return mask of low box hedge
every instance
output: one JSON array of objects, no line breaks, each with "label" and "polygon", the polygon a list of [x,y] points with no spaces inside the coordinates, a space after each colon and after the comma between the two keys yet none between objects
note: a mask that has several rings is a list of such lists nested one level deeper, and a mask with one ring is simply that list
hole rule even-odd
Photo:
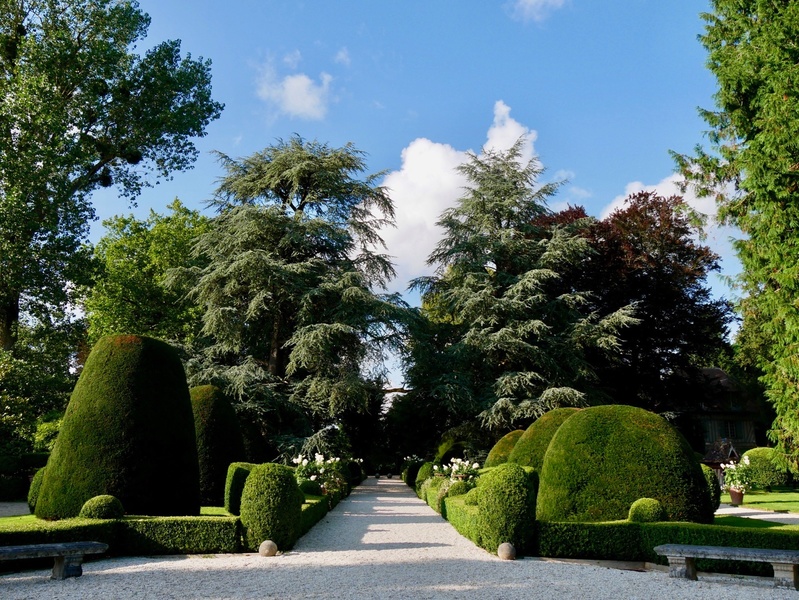
[{"label": "low box hedge", "polygon": [[238,517],[127,517],[117,522],[117,536],[108,552],[117,555],[210,554],[217,553],[236,553],[242,551],[241,538],[241,525]]}]

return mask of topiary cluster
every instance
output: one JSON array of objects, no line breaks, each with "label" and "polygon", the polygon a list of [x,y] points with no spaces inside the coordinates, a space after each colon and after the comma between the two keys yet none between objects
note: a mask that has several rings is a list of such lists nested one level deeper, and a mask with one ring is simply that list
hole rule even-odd
[{"label": "topiary cluster", "polygon": [[200,499],[203,506],[223,506],[227,471],[230,464],[245,459],[244,444],[237,416],[229,400],[218,387],[210,385],[193,387],[190,391],[194,420],[200,479]]},{"label": "topiary cluster", "polygon": [[750,477],[752,487],[770,490],[774,486],[785,486],[789,484],[790,480],[790,476],[788,472],[777,467],[774,461],[774,448],[759,447],[748,450],[743,456],[749,458],[749,463],[747,471]]},{"label": "topiary cluster", "polygon": [[246,480],[241,499],[241,523],[245,530],[245,544],[251,551],[257,551],[261,543],[266,540],[273,540],[282,552],[291,548],[302,533],[302,508],[304,497],[297,484],[294,472],[290,467],[271,463],[254,466]]},{"label": "topiary cluster", "polygon": [[631,503],[640,498],[645,497],[658,499],[665,509],[668,520],[711,523],[713,515],[707,483],[698,462],[684,438],[663,418],[645,410],[630,406],[605,405],[582,409],[565,420],[550,442],[541,471],[537,511],[538,519],[544,521],[609,521],[626,519]]},{"label": "topiary cluster", "polygon": [[524,430],[516,430],[510,432],[501,438],[492,448],[489,452],[484,464],[484,468],[495,467],[508,461],[508,458],[517,442],[524,432]]},{"label": "topiary cluster", "polygon": [[224,508],[231,514],[239,516],[242,494],[246,480],[252,470],[256,465],[251,463],[241,462],[237,462],[229,465],[225,482],[224,503]]},{"label": "topiary cluster", "polygon": [[558,408],[550,411],[541,416],[526,429],[515,445],[508,457],[508,462],[530,467],[540,471],[543,464],[544,456],[551,440],[564,421],[580,410],[575,408]]},{"label": "topiary cluster", "polygon": [[111,495],[98,495],[86,501],[79,512],[79,517],[90,519],[119,519],[123,517],[125,513],[123,505],[120,500]]},{"label": "topiary cluster", "polygon": [[192,409],[183,366],[175,350],[164,342],[141,336],[128,335],[103,337],[92,350],[71,396],[60,431],[47,466],[36,505],[36,515],[47,520],[77,516],[85,501],[100,494],[110,494],[119,498],[131,514],[158,515],[199,515],[199,474]]},{"label": "topiary cluster", "polygon": [[[526,470],[515,463],[505,463],[483,473],[477,480],[476,496],[478,509],[477,528],[480,536],[479,545],[493,554],[502,543],[508,542],[514,545],[519,552],[523,551],[531,539],[535,522],[537,485],[538,477],[532,469]],[[468,496],[475,492],[469,492]]]},{"label": "topiary cluster", "polygon": [[657,500],[652,498],[640,498],[631,505],[628,515],[628,520],[632,522],[645,523],[664,521],[666,514],[661,503]]}]

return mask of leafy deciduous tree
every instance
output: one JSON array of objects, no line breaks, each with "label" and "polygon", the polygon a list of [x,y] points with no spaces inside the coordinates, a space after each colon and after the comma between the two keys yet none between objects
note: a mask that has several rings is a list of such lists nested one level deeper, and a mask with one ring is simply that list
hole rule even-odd
[{"label": "leafy deciduous tree", "polygon": [[219,116],[222,106],[211,99],[210,62],[181,56],[179,41],[162,42],[141,56],[132,51],[134,44],[145,36],[150,21],[133,0],[1,0],[0,5],[0,348],[13,348],[20,314],[41,317],[66,304],[75,285],[87,282],[89,250],[82,246],[94,211],[88,196],[96,188],[116,185],[123,196],[133,198],[157,176],[168,177],[171,172],[188,168],[198,154],[190,138],[203,135],[208,123]]}]

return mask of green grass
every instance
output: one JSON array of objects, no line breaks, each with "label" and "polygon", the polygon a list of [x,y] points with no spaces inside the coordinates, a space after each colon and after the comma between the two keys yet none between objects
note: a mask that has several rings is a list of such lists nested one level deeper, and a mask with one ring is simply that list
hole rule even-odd
[{"label": "green grass", "polygon": [[713,525],[748,528],[780,528],[784,527],[793,528],[797,526],[788,526],[780,523],[730,515],[724,515],[720,516],[716,516],[714,519]]},{"label": "green grass", "polygon": [[[754,509],[758,509],[776,511],[783,511],[799,513],[799,491],[795,491],[790,488],[781,490],[779,489],[769,492],[762,490],[751,490],[745,493],[744,498],[743,505]],[[721,497],[721,503],[730,503],[730,495],[725,493]]]}]

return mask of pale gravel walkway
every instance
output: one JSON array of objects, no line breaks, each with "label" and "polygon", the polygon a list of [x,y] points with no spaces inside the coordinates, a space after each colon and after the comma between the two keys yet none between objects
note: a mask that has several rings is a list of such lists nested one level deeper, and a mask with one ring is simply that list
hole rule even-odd
[{"label": "pale gravel walkway", "polygon": [[446,598],[529,599],[584,598],[594,600],[622,598],[721,599],[738,598],[773,600],[798,598],[795,590],[774,590],[763,580],[719,580],[694,582],[672,579],[661,571],[637,572],[529,559],[504,562],[471,544],[421,501],[400,480],[367,480],[310,532],[300,540],[293,551],[274,558],[263,558],[253,554],[207,556],[107,559],[85,564],[83,577],[59,581],[48,580],[48,570],[0,576],[0,596],[3,600],[42,599],[207,599],[410,598],[414,600]]}]

